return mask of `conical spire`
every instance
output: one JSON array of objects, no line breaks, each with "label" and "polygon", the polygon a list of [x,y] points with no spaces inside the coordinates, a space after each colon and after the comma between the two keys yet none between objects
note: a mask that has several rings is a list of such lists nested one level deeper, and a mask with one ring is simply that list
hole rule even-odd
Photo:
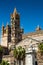
[{"label": "conical spire", "polygon": [[17,13],[17,11],[15,7],[13,14],[14,12],[14,14]]},{"label": "conical spire", "polygon": [[13,14],[13,16],[14,18],[17,13],[17,11],[15,7]]},{"label": "conical spire", "polygon": [[36,31],[42,30],[41,29],[39,25],[38,25],[36,29]]}]

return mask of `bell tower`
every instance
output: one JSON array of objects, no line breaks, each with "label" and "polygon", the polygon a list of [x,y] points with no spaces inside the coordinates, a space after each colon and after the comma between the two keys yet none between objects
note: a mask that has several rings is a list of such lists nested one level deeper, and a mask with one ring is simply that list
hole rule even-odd
[{"label": "bell tower", "polygon": [[22,38],[23,29],[20,28],[20,17],[19,12],[18,14],[16,9],[15,7],[13,14],[11,14],[11,39],[13,44],[16,45],[20,40],[21,42]]}]

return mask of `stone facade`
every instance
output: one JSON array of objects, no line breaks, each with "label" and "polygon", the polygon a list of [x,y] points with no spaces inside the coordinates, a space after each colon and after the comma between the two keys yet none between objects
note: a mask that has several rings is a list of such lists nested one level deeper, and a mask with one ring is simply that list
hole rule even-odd
[{"label": "stone facade", "polygon": [[[24,32],[22,28],[20,28],[20,15],[17,11],[15,7],[13,14],[12,12],[11,16],[11,20],[10,25],[8,23],[5,28],[3,24],[2,27],[2,34],[1,45],[3,48],[3,53],[2,60],[5,60],[9,62],[11,64],[9,65],[14,65],[14,63],[15,59],[13,55],[13,51],[15,47],[22,46],[24,49],[25,47],[26,53],[26,58],[25,59],[21,61],[21,65],[29,65],[27,64],[31,65],[29,64],[34,65],[35,65],[36,59],[36,58],[35,54],[36,56],[35,52],[34,54],[33,51],[32,52],[28,50],[31,48],[33,50],[35,50],[36,53],[38,50],[38,44],[41,42],[43,42],[43,30],[41,30],[41,28],[39,26],[37,27],[35,32],[30,33],[26,34],[23,34],[23,32]],[[43,60],[41,61],[41,58],[39,63],[39,60],[38,56],[39,58],[38,53],[37,56],[37,64],[40,65],[43,65],[43,62],[42,64]],[[18,64],[19,65],[17,59],[16,61],[16,65]],[[42,63],[40,64],[40,61]],[[28,58],[29,57],[31,58]],[[24,62],[24,60],[25,60],[25,61]],[[29,61],[29,62],[28,63],[28,61]]]}]

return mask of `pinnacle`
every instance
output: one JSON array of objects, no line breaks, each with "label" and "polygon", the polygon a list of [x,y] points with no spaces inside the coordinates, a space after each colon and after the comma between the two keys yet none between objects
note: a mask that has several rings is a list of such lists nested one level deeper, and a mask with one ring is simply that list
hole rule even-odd
[{"label": "pinnacle", "polygon": [[17,13],[17,11],[15,7],[13,14]]}]

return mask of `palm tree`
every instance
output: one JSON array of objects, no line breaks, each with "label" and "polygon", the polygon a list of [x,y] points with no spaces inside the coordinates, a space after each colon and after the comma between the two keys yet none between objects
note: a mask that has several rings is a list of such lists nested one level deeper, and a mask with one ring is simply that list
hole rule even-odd
[{"label": "palm tree", "polygon": [[23,59],[25,56],[25,49],[20,46],[18,48],[18,57],[19,59]]},{"label": "palm tree", "polygon": [[18,56],[18,52],[16,48],[14,50],[14,57],[17,58]]},{"label": "palm tree", "polygon": [[43,53],[43,43],[40,43],[38,46],[39,50],[41,53],[42,55]]},{"label": "palm tree", "polygon": [[5,61],[3,60],[0,65],[9,65],[8,61]]},{"label": "palm tree", "polygon": [[21,65],[21,59],[24,63],[23,59],[24,61],[25,55],[25,49],[20,46],[19,47],[14,49],[14,56],[17,60],[18,63],[19,61],[19,65]]},{"label": "palm tree", "polygon": [[19,47],[14,49],[14,57],[17,59],[23,59],[25,56],[25,49],[20,46]]}]

